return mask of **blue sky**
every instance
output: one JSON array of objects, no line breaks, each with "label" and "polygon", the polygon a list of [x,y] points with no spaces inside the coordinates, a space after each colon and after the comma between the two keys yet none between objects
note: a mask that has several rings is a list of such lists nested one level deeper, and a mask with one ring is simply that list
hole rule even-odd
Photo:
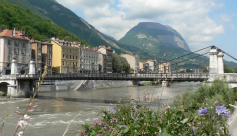
[{"label": "blue sky", "polygon": [[[194,51],[211,45],[215,45],[233,56],[237,59],[237,1],[235,0],[66,0],[55,0],[74,12],[103,33],[111,36],[118,40],[124,36],[129,30],[140,22],[156,22],[170,26],[179,32],[183,37],[192,51]],[[224,59],[236,61],[225,56]]]}]

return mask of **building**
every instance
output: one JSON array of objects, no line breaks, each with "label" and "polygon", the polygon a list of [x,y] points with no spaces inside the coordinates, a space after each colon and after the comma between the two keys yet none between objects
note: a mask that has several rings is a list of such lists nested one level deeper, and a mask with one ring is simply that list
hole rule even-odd
[{"label": "building", "polygon": [[140,67],[139,68],[140,57],[137,55],[133,55],[132,53],[130,54],[121,54],[122,57],[126,58],[126,59],[130,65],[130,68],[135,70],[134,71],[134,72],[138,72]]},{"label": "building", "polygon": [[106,55],[106,59],[104,73],[112,73],[112,59],[113,49],[112,51],[111,46],[107,47],[103,46],[98,46],[100,47],[96,50],[100,52],[101,52],[101,53]]},{"label": "building", "polygon": [[99,52],[95,51],[95,48],[93,49],[90,48],[85,46],[84,44],[80,49],[81,54],[80,55],[81,57],[80,58],[81,62],[80,67],[80,73],[98,73],[99,71]]},{"label": "building", "polygon": [[149,64],[149,68],[151,73],[158,73],[158,69],[157,62],[156,60],[150,60],[150,59],[145,62]]},{"label": "building", "polygon": [[32,52],[31,57],[32,55],[32,60],[36,61],[35,62],[35,70],[36,74],[41,74],[42,72],[42,47],[41,43],[43,42],[37,40],[31,39],[30,42],[32,46]]},{"label": "building", "polygon": [[44,72],[44,69],[47,64],[47,72],[48,74],[52,74],[52,58],[53,54],[52,49],[52,44],[48,42],[43,42],[42,45],[42,67],[43,71],[41,72]]},{"label": "building", "polygon": [[159,64],[159,73],[171,73],[171,69],[170,62],[166,62],[166,63]]},{"label": "building", "polygon": [[18,72],[22,74],[30,72],[29,71],[29,69],[28,64],[31,59],[31,45],[29,42],[29,38],[24,35],[25,32],[24,31],[12,30],[7,30],[9,29],[2,30],[2,28],[0,28],[0,73],[4,74],[2,75],[10,74],[11,72],[11,62],[14,57],[17,61],[17,64]]},{"label": "building", "polygon": [[80,68],[80,61],[79,57],[80,53],[79,46],[80,48],[80,42],[73,42],[61,40],[59,40],[59,38],[52,37],[54,38],[51,38],[52,50],[53,54],[52,55],[52,71],[56,73],[75,73],[79,72]]},{"label": "building", "polygon": [[99,53],[99,61],[98,59],[99,63],[99,73],[105,73],[106,69],[106,54],[104,54],[100,52]]}]

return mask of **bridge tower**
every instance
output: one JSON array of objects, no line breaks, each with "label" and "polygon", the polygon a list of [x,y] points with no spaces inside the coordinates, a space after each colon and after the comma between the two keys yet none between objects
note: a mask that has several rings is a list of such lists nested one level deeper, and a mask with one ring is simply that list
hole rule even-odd
[{"label": "bridge tower", "polygon": [[[18,71],[17,67],[17,63],[16,59],[13,59],[11,63],[11,75],[9,75],[5,76],[4,82],[8,83],[10,85],[7,85],[7,95],[11,97],[24,97],[30,94],[32,94],[34,85],[34,81],[21,81],[17,80]],[[35,74],[35,63],[34,61],[30,61],[29,66],[29,74]]]},{"label": "bridge tower", "polygon": [[222,51],[215,48],[217,47],[213,46],[212,46],[209,53],[210,57],[209,68],[209,80],[207,81],[213,81],[215,79],[222,79],[222,77],[224,74],[224,69],[223,56],[224,56]]}]

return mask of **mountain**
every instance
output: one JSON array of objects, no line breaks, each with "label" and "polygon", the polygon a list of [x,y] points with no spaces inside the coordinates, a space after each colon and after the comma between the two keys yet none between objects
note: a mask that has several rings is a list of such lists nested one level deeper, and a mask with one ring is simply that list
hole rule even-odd
[{"label": "mountain", "polygon": [[26,10],[14,4],[12,4],[2,0],[0,0],[0,24],[3,28],[14,29],[14,28],[24,30],[26,35],[31,38],[35,37],[34,38],[42,41],[47,39],[53,36],[55,36],[66,39],[67,40],[74,41],[80,41],[84,44],[88,44],[86,42],[80,39],[75,35],[74,35],[48,20],[49,19],[43,19],[37,15],[28,10]]},{"label": "mountain", "polygon": [[112,46],[112,49],[114,49],[116,53],[120,54],[121,53],[128,53],[132,52],[135,54],[141,55],[142,58],[147,59],[153,57],[146,52],[136,47],[131,47],[127,45],[118,43],[117,41],[112,38],[112,40],[110,37],[106,36],[99,31],[83,19],[65,7],[54,0],[7,0],[8,2],[19,5],[21,7],[34,13],[38,15],[42,18],[49,19],[54,23],[79,37],[80,39],[84,39],[87,43],[93,46],[97,46],[101,45]]},{"label": "mountain", "polygon": [[174,56],[178,56],[184,53],[190,52],[189,46],[187,44],[180,34],[169,26],[165,26],[158,23],[148,22],[141,22],[136,26],[129,30],[124,37],[119,40],[120,43],[130,45],[144,50],[158,57],[166,53],[166,55],[170,57]]}]

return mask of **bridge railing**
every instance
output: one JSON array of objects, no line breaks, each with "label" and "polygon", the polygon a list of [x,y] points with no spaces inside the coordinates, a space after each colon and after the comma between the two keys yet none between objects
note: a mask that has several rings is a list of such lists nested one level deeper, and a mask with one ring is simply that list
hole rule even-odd
[{"label": "bridge railing", "polygon": [[[45,78],[53,78],[57,79],[70,78],[76,77],[75,78],[79,77],[84,78],[92,78],[100,80],[99,79],[99,78],[116,79],[132,79],[136,78],[138,79],[147,78],[162,79],[187,78],[209,78],[209,74],[207,73],[151,73],[145,74],[121,73],[69,73],[65,74],[61,73],[59,74],[47,74]],[[24,79],[28,78],[32,78],[36,79],[43,76],[40,74],[26,74],[20,75],[15,75],[19,78],[24,78]]]}]

